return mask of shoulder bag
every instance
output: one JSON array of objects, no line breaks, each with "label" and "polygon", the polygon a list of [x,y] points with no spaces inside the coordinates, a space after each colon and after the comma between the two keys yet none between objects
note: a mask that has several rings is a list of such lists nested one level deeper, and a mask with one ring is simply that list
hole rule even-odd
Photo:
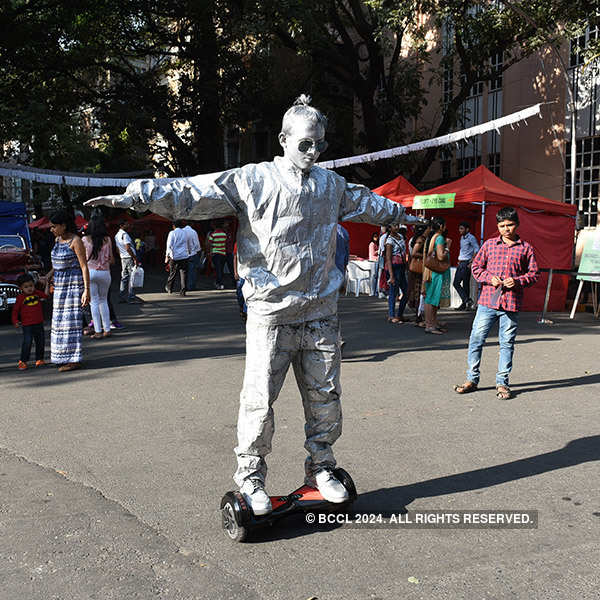
[{"label": "shoulder bag", "polygon": [[435,242],[438,234],[435,235],[430,244],[430,251],[425,255],[424,262],[424,266],[433,272],[439,273],[443,273],[449,269],[450,266],[449,257],[447,254],[445,260],[441,260],[437,259]]}]

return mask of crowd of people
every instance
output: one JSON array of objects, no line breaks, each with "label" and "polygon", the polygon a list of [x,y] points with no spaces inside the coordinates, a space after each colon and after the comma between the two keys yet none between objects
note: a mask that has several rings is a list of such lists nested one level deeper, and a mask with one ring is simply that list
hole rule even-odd
[{"label": "crowd of people", "polygon": [[[35,232],[35,250],[39,252],[47,272],[36,280],[30,273],[24,273],[16,280],[21,292],[13,309],[12,322],[23,331],[23,339],[20,358],[17,364],[19,371],[28,369],[32,347],[35,343],[35,368],[46,365],[43,303],[52,298],[51,361],[62,372],[80,368],[82,363],[82,336],[98,339],[110,337],[113,330],[123,328],[116,315],[110,293],[112,284],[119,282],[118,303],[138,304],[144,301],[136,295],[132,279],[136,270],[143,269],[142,265],[151,264],[152,254],[157,248],[155,236],[148,230],[142,235],[133,234],[130,220],[120,219],[115,237],[110,237],[102,212],[96,208],[85,226],[78,230],[72,213],[59,209],[50,218],[49,236]],[[187,291],[197,289],[198,274],[207,264],[207,251],[211,258],[210,263],[215,273],[215,288],[224,289],[224,266],[228,267],[230,275],[236,280],[241,315],[245,318],[246,309],[241,290],[243,282],[237,273],[230,222],[216,221],[206,238],[206,252],[197,232],[190,224],[179,220],[174,222],[166,240],[164,263],[168,274],[164,291],[171,295],[179,273],[180,295],[185,296]]]},{"label": "crowd of people", "polygon": [[[449,256],[452,239],[448,237],[445,221],[441,216],[435,216],[428,223],[415,226],[413,235],[408,240],[408,232],[405,226],[393,224],[381,229],[380,233],[373,233],[368,248],[369,261],[373,264],[373,278],[371,282],[371,295],[387,299],[388,307],[388,322],[394,324],[406,323],[412,320],[404,315],[407,306],[415,312],[414,325],[424,328],[427,334],[441,335],[447,332],[447,326],[437,319],[438,308],[450,306],[450,263]],[[474,304],[470,296],[471,274],[471,263],[479,248],[477,240],[470,232],[470,223],[464,222],[459,225],[460,251],[453,285],[461,299],[461,305],[454,310],[462,311],[472,309]]]},{"label": "crowd of people", "polygon": [[[101,212],[96,209],[84,230],[78,232],[71,215],[62,210],[52,215],[50,230],[56,241],[49,251],[50,269],[40,281],[46,290],[39,289],[31,275],[25,273],[16,280],[22,290],[13,309],[13,323],[24,331],[18,370],[27,370],[32,348],[35,343],[35,368],[45,365],[45,339],[42,303],[53,296],[51,343],[51,360],[61,372],[80,368],[82,359],[82,334],[97,339],[111,337],[112,330],[122,328],[110,299],[111,270],[120,261],[119,303],[142,303],[130,281],[134,270],[143,264],[146,245],[143,238],[131,235],[131,223],[123,218],[113,240],[109,235]],[[410,239],[406,226],[394,223],[373,234],[368,247],[368,258],[373,264],[372,295],[387,299],[387,321],[393,325],[412,321],[405,313],[407,306],[414,312],[414,324],[429,334],[442,335],[448,331],[447,324],[438,319],[438,308],[450,306],[450,248],[452,243],[443,217],[435,216],[426,224],[417,224]],[[236,284],[236,294],[241,318],[247,319],[247,306],[242,292],[244,280],[238,273],[237,246],[234,242],[229,222],[215,221],[205,240],[205,250],[196,230],[188,223],[177,219],[167,237],[164,261],[168,274],[164,291],[171,295],[178,278],[180,295],[197,288],[198,272],[207,264],[207,253],[214,269],[216,289],[224,289],[224,270],[226,265]],[[474,325],[469,354],[469,368],[465,384],[454,387],[458,394],[477,390],[481,348],[495,315],[500,321],[499,397],[509,396],[508,377],[511,368],[516,324],[512,316],[488,314],[481,307],[497,312],[497,300],[482,292]],[[474,309],[474,301],[470,295],[472,275],[488,293],[490,288],[485,286],[480,248],[468,222],[461,222],[458,229],[460,249],[453,285],[462,301],[457,311]],[[349,259],[349,239],[345,228],[337,226],[336,266],[344,275]],[[503,296],[513,309],[518,305],[513,279],[509,277],[507,282],[502,284]],[[534,282],[532,252],[526,256],[529,275],[520,282],[519,289]],[[518,226],[517,212],[504,209],[514,223]],[[509,269],[512,275],[518,274],[515,265]]]},{"label": "crowd of people", "polygon": [[[81,335],[89,335],[93,340],[110,337],[113,330],[123,328],[117,318],[110,296],[112,268],[120,261],[119,303],[142,303],[130,281],[134,270],[144,263],[147,236],[131,236],[131,222],[123,219],[113,240],[109,235],[101,212],[96,209],[84,230],[78,232],[74,221],[66,211],[57,211],[51,218],[51,232],[56,241],[49,252],[50,270],[40,281],[46,288],[41,291],[30,274],[23,274],[17,281],[22,291],[13,310],[13,323],[23,329],[23,340],[18,369],[25,371],[35,342],[35,367],[45,366],[44,352],[45,348],[42,303],[53,294],[53,308],[51,342],[51,362],[59,365],[60,372],[80,368],[82,359]],[[387,299],[387,321],[392,324],[412,322],[429,334],[442,335],[448,331],[447,324],[438,319],[438,309],[450,306],[450,253],[451,241],[443,217],[435,216],[426,224],[417,224],[410,239],[406,226],[394,223],[373,234],[368,247],[368,258],[373,264],[372,296]],[[224,289],[224,272],[226,265],[236,284],[236,294],[241,318],[246,319],[247,306],[242,292],[244,281],[238,274],[237,250],[228,221],[216,221],[202,244],[196,230],[188,223],[176,219],[167,237],[164,261],[168,274],[164,291],[171,295],[178,278],[180,296],[196,289],[199,270],[206,266],[208,256],[215,273],[215,289]],[[472,270],[474,278],[481,268],[475,260],[481,248],[468,222],[461,222],[458,229],[460,249],[453,285],[462,301],[457,311],[474,309],[474,300],[470,297]],[[337,228],[336,266],[345,275],[349,257],[349,235],[341,225]],[[457,387],[458,394],[476,390],[479,374],[470,367],[467,383]],[[501,348],[510,345],[511,329],[501,320]],[[505,372],[509,362],[506,349],[501,355],[503,364],[499,372]],[[500,377],[498,386],[508,386],[507,377]],[[414,312],[414,320],[404,314],[408,306]],[[469,351],[470,361],[475,364],[477,351]],[[481,330],[481,317],[475,320]],[[152,250],[157,246],[151,239]]]},{"label": "crowd of people", "polygon": [[[538,276],[538,268],[531,244],[521,240],[517,233],[519,222],[518,213],[515,208],[506,207],[497,212],[498,236],[486,241],[481,248],[468,222],[461,222],[458,228],[460,247],[453,285],[462,301],[455,311],[471,310],[476,306],[471,296],[471,276],[478,283],[481,291],[469,341],[467,378],[464,384],[454,386],[454,390],[461,395],[477,390],[482,349],[493,323],[499,322],[500,353],[496,383],[498,399],[507,399],[511,397],[509,381],[520,307],[524,288],[534,284]],[[394,223],[373,234],[368,247],[368,260],[374,264],[372,286],[372,295],[388,299],[388,322],[395,324],[411,321],[403,314],[407,305],[415,311],[414,324],[430,334],[441,335],[448,332],[447,325],[438,319],[438,308],[450,306],[450,248],[452,243],[443,217],[435,216],[428,223],[415,226],[414,233],[407,244],[407,228]]]}]

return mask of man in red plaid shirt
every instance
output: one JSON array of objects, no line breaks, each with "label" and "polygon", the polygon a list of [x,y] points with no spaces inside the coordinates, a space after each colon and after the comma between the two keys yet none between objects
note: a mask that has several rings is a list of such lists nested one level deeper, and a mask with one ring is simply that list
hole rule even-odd
[{"label": "man in red plaid shirt", "polygon": [[524,288],[533,285],[538,277],[538,269],[532,246],[519,238],[517,231],[519,220],[517,210],[512,207],[504,207],[497,212],[497,222],[500,235],[485,242],[473,260],[472,271],[474,277],[482,286],[469,342],[467,378],[466,383],[453,387],[458,394],[473,392],[478,388],[482,349],[491,328],[499,320],[499,341],[500,349],[496,385],[497,397],[504,400],[512,397],[509,382],[518,323],[518,313],[521,307]]}]

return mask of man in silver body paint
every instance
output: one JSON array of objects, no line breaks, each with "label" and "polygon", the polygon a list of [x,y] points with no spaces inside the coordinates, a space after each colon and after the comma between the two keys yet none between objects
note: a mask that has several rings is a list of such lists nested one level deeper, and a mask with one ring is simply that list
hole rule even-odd
[{"label": "man in silver body paint", "polygon": [[377,224],[420,222],[418,218],[407,215],[401,205],[374,194],[366,187],[350,183],[333,172],[314,165],[325,148],[326,117],[311,105],[309,97],[301,96],[284,116],[279,140],[285,154],[271,162],[247,165],[217,174],[171,179],[137,180],[130,184],[123,195],[95,198],[85,204],[92,206],[101,204],[144,211],[149,210],[172,219],[201,220],[235,215],[238,219],[238,272],[245,281],[243,292],[248,307],[245,372],[238,418],[237,470],[234,478],[257,516],[271,511],[270,500],[264,489],[267,468],[265,458],[270,452],[274,430],[273,405],[279,394],[288,369],[292,365],[304,406],[306,443],[305,483],[318,488],[326,500],[339,503],[347,499],[348,493],[332,472],[336,464],[331,446],[341,434],[342,424],[339,375],[341,358],[338,336],[337,299],[343,276],[335,263],[337,221],[347,220]]}]

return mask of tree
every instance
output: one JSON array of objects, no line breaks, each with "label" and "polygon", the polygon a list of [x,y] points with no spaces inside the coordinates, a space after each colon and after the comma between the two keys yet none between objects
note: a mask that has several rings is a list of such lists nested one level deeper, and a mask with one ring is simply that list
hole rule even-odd
[{"label": "tree", "polygon": [[[155,167],[168,174],[187,174],[218,170],[223,167],[223,128],[228,125],[241,126],[261,117],[279,97],[271,92],[265,102],[259,80],[265,81],[268,89],[273,76],[266,65],[269,57],[255,49],[256,44],[245,30],[244,2],[233,0],[175,0],[168,3],[151,0],[82,0],[77,3],[63,3],[50,0],[12,0],[0,8],[0,56],[2,63],[0,74],[0,95],[7,100],[0,106],[0,131],[2,141],[20,139],[24,145],[43,145],[43,127],[29,100],[32,96],[46,111],[44,120],[55,139],[60,128],[73,129],[77,123],[78,134],[85,133],[104,165],[123,159],[128,168],[146,166],[150,157]],[[59,158],[52,144],[46,143],[44,151],[36,153],[37,167]],[[71,160],[73,166],[81,161],[73,153]],[[71,146],[59,140],[59,145],[66,149]],[[81,134],[78,140],[86,146]]]},{"label": "tree", "polygon": [[[425,91],[421,88],[428,77],[440,84],[445,69],[456,70],[459,76],[450,98],[440,109],[440,118],[436,128],[427,134],[433,138],[448,133],[459,124],[460,110],[475,82],[488,81],[548,43],[544,31],[555,31],[553,43],[560,45],[589,17],[590,3],[583,0],[532,0],[513,2],[533,17],[533,21],[508,8],[499,0],[329,0],[307,2],[274,0],[262,3],[272,30],[282,44],[300,54],[309,56],[315,69],[321,69],[350,89],[356,98],[364,118],[365,130],[359,138],[368,152],[423,138],[425,131],[408,128],[412,118],[418,117],[426,101]],[[438,148],[411,156],[404,168],[410,170],[412,183],[420,182],[436,157]],[[434,60],[441,47],[426,53],[424,43],[427,30],[441,31],[444,27],[450,32],[451,42],[441,60]],[[491,63],[490,56],[503,53],[504,63],[498,68]],[[372,171],[379,178],[386,176],[386,166],[377,165]]]},{"label": "tree", "polygon": [[[0,143],[15,140],[30,151],[34,166],[84,170],[132,170],[152,166],[171,176],[222,170],[224,129],[245,129],[258,120],[277,128],[283,111],[300,92],[311,91],[315,104],[326,109],[334,126],[329,157],[347,156],[355,146],[370,152],[452,131],[459,123],[460,109],[474,82],[493,79],[498,73],[488,58],[499,52],[504,53],[503,71],[547,43],[547,31],[555,32],[552,43],[559,45],[590,16],[589,0],[509,0],[529,15],[527,19],[497,0],[196,0],[81,0],[75,4],[53,0],[9,0],[0,5]],[[448,67],[460,75],[450,98],[440,109],[440,119],[432,131],[415,128],[427,100],[428,78],[439,82]],[[382,181],[402,168],[418,184],[438,153],[434,149],[402,159],[365,165],[373,181]],[[428,46],[427,33],[446,26],[453,40],[440,60]],[[353,136],[355,107],[359,108],[365,126]]]},{"label": "tree", "polygon": [[[425,101],[425,91],[421,86],[420,61],[424,59],[423,31],[418,25],[416,18],[420,2],[416,0],[364,2],[357,0],[320,0],[314,1],[268,0],[259,4],[265,31],[276,38],[284,47],[306,58],[310,65],[316,101],[337,102],[338,90],[326,84],[333,80],[357,102],[364,125],[363,129],[357,132],[357,145],[371,152],[411,140],[409,125],[412,118],[416,117]],[[393,166],[389,163],[375,163],[369,167],[382,178],[389,175]],[[402,48],[410,36],[413,60],[404,60]],[[346,143],[345,152],[347,156],[352,146]]]}]

